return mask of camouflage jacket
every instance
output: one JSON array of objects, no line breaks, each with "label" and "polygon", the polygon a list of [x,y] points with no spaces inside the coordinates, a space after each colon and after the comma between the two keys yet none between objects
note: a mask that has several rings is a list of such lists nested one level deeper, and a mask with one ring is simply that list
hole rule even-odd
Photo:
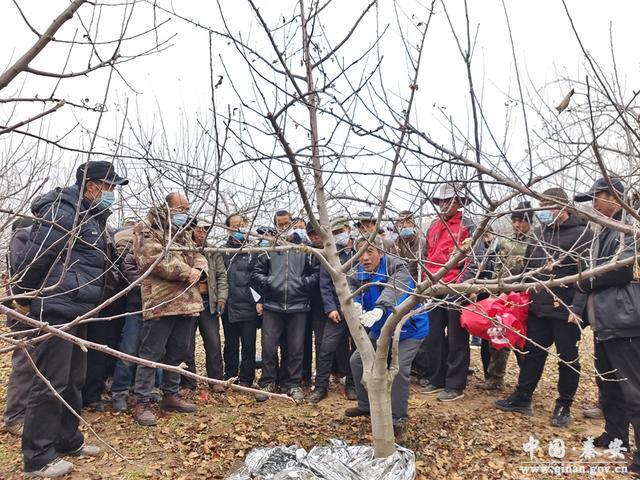
[{"label": "camouflage jacket", "polygon": [[[203,300],[198,287],[198,281],[189,286],[188,280],[192,267],[201,270],[206,276],[209,264],[203,254],[196,252],[164,251],[171,237],[175,235],[176,227],[169,228],[168,215],[165,208],[152,208],[145,221],[139,222],[134,228],[133,250],[140,272],[146,272],[158,258],[163,257],[144,280],[141,287],[143,307],[143,319],[148,320],[169,316],[197,316],[204,309]],[[189,232],[183,232],[176,237],[170,246],[196,248]]]},{"label": "camouflage jacket", "polygon": [[495,247],[495,252],[496,256],[495,260],[494,273],[495,278],[507,277],[521,274],[524,270],[526,262],[525,254],[529,241],[528,236],[521,236],[519,239],[512,235],[511,237],[501,238]]}]

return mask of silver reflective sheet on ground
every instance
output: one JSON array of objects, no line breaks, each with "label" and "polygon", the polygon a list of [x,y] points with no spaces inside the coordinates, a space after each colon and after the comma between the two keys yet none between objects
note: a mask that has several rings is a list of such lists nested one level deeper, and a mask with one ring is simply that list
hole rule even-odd
[{"label": "silver reflective sheet on ground", "polygon": [[308,452],[295,446],[286,447],[256,448],[248,454],[243,465],[227,475],[226,480],[249,480],[253,479],[266,480],[415,480],[415,457],[412,451],[399,446],[392,456],[375,460],[371,446],[349,446],[341,440],[330,440],[327,446],[316,446]]}]

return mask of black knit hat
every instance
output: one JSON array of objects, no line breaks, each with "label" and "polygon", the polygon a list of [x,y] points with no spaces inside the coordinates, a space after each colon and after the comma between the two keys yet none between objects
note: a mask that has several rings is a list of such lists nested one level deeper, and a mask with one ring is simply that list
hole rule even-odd
[{"label": "black knit hat", "polygon": [[528,221],[530,224],[532,220],[532,204],[528,201],[523,201],[518,204],[516,208],[511,214],[511,219],[514,220],[516,219]]}]

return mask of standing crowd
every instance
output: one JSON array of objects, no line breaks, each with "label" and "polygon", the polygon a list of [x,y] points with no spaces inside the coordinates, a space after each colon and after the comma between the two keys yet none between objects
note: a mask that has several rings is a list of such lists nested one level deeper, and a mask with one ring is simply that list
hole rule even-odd
[{"label": "standing crowd", "polygon": [[[194,412],[195,378],[154,366],[164,364],[248,387],[258,385],[257,402],[268,401],[270,394],[285,393],[298,402],[319,403],[328,396],[332,377],[344,386],[345,397],[358,402],[344,411],[347,417],[369,416],[368,394],[362,384],[363,365],[350,334],[330,271],[303,245],[323,249],[321,238],[312,225],[282,209],[273,213],[273,224],[253,229],[245,216],[235,212],[225,219],[226,241],[209,251],[207,240],[212,225],[192,215],[188,197],[172,192],[141,221],[127,221],[114,233],[107,224],[117,187],[126,183],[109,162],[93,161],[78,167],[75,184],[42,195],[32,204],[32,216],[14,222],[7,263],[16,315],[6,320],[18,339],[41,335],[28,354],[21,347],[13,351],[3,429],[22,436],[25,477],[60,477],[74,468],[63,456],[98,455],[101,449],[86,443],[78,427],[81,409],[130,411],[135,422],[144,426],[157,425],[155,409],[184,413]],[[511,213],[512,233],[475,235],[475,227],[466,211],[467,197],[459,184],[443,184],[431,200],[439,212],[424,234],[418,229],[413,212],[401,211],[389,229],[381,227],[372,211],[334,217],[330,226],[342,265],[349,262],[348,287],[355,293],[355,308],[374,345],[388,316],[424,280],[447,285],[470,281],[509,285],[524,282],[547,287],[531,289],[526,345],[522,352],[514,351],[520,371],[513,393],[494,403],[498,409],[532,416],[532,398],[543,373],[549,349],[554,344],[558,359],[558,396],[550,423],[565,428],[572,420],[571,409],[580,379],[579,345],[583,326],[590,325],[594,333],[596,368],[607,375],[598,378],[598,408],[588,414],[605,418],[604,431],[593,443],[601,448],[618,439],[629,452],[629,423],[634,427],[636,448],[640,443],[640,299],[634,261],[584,278],[579,275],[587,269],[636,256],[635,239],[604,226],[597,231],[581,216],[565,206],[573,202],[591,201],[595,210],[609,219],[622,220],[625,212],[616,200],[626,192],[619,178],[609,180],[599,179],[590,191],[571,200],[560,187],[547,190],[539,207],[523,200]],[[399,333],[399,370],[391,390],[394,429],[399,436],[407,422],[411,375],[415,373],[421,392],[444,402],[461,401],[468,385],[472,341],[460,321],[461,311],[484,296],[470,296],[453,290],[418,308]],[[489,391],[502,391],[511,349],[496,350],[484,339],[480,347],[485,380],[477,387]],[[118,359],[98,350],[84,348],[59,336],[33,331],[23,314],[96,344],[108,345],[124,354]],[[196,372],[196,331],[204,343],[206,372]],[[629,470],[640,474],[640,455],[636,452]],[[209,384],[213,393],[225,393],[224,383]],[[470,253],[456,261],[461,245],[470,245]],[[561,284],[548,283],[555,279],[574,276],[575,280]],[[132,363],[126,356],[139,356],[146,364]],[[79,316],[93,318],[88,322],[77,322]],[[272,247],[255,252],[247,247]],[[35,375],[32,361],[43,376]]]}]

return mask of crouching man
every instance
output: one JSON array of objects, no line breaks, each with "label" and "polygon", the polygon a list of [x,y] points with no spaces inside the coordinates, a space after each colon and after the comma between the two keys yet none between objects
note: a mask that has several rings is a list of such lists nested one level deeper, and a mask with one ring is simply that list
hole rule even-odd
[{"label": "crouching man", "polygon": [[[186,197],[177,193],[171,193],[166,198],[166,204],[161,207],[151,209],[146,220],[135,226],[133,249],[140,271],[144,272],[151,268],[151,272],[142,282],[143,323],[139,356],[143,359],[177,366],[187,359],[190,335],[197,317],[204,308],[198,284],[206,275],[208,264],[206,258],[196,251],[166,251],[170,241],[172,247],[186,247],[195,248],[190,229],[185,228],[189,221],[189,203]],[[133,412],[134,419],[141,425],[151,426],[156,424],[156,418],[150,407],[156,372],[155,368],[139,365],[136,372],[135,391],[137,402]],[[196,411],[196,405],[185,401],[179,395],[180,373],[163,371],[161,388],[164,394],[159,406],[162,410],[187,413]]]},{"label": "crouching man", "polygon": [[[354,274],[350,278],[350,287],[354,291],[364,285],[371,284],[355,298],[356,305],[361,305],[362,311],[360,321],[369,331],[370,340],[375,344],[380,335],[381,329],[394,308],[407,298],[407,292],[413,290],[415,286],[406,264],[402,261],[384,254],[381,239],[376,238],[360,258]],[[408,402],[410,387],[410,376],[412,362],[423,340],[429,333],[429,322],[427,313],[423,312],[415,315],[405,322],[401,330],[399,342],[399,370],[394,380],[391,391],[394,432],[398,435],[402,433],[408,417]],[[358,406],[345,409],[345,416],[349,417],[368,416],[370,411],[367,391],[362,384],[363,366],[360,354],[357,350],[352,356],[350,362],[357,393]],[[367,240],[361,238],[356,245],[356,250],[360,249]]]}]

